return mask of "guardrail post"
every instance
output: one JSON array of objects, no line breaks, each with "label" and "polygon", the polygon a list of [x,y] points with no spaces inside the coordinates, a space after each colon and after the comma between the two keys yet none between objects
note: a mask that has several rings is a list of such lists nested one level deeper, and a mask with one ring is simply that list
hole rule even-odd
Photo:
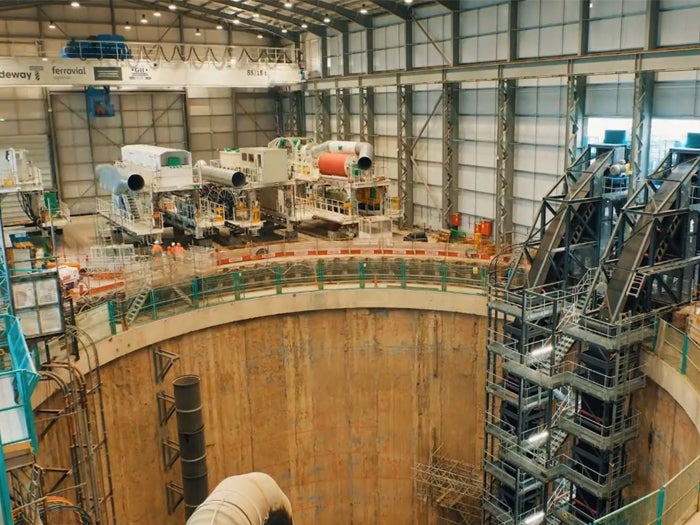
[{"label": "guardrail post", "polygon": [[319,290],[323,290],[324,286],[324,264],[321,260],[317,264],[316,275],[317,285]]},{"label": "guardrail post", "polygon": [[680,369],[680,373],[684,375],[686,374],[687,366],[687,362],[689,342],[689,338],[687,334],[684,334],[683,346],[682,351],[682,357]]},{"label": "guardrail post", "polygon": [[111,335],[117,335],[116,319],[115,308],[113,301],[108,301],[107,306],[109,322],[110,330]]},{"label": "guardrail post", "polygon": [[401,288],[406,288],[407,270],[406,260],[401,260],[400,263],[400,284]]},{"label": "guardrail post", "polygon": [[195,309],[199,308],[199,280],[196,278],[192,280],[191,285],[192,296],[193,306]]},{"label": "guardrail post", "polygon": [[655,525],[662,525],[663,521],[663,515],[665,496],[665,486],[661,486],[658,492],[657,501],[656,516]]},{"label": "guardrail post", "polygon": [[234,296],[235,300],[240,300],[241,297],[240,290],[241,281],[239,272],[234,272],[233,276],[234,290]]},{"label": "guardrail post", "polygon": [[152,313],[152,317],[155,321],[157,318],[157,314],[155,298],[154,290],[152,288],[149,292],[149,298],[151,305]]},{"label": "guardrail post", "polygon": [[447,286],[448,268],[446,264],[445,263],[441,263],[440,267],[441,287],[441,291],[445,292],[446,290],[447,292]]},{"label": "guardrail post", "polygon": [[358,263],[358,267],[359,287],[362,289],[366,288],[365,287],[365,276],[366,262],[362,261]]},{"label": "guardrail post", "polygon": [[283,275],[281,266],[277,266],[274,269],[275,275],[276,293],[281,295],[282,291],[282,279]]},{"label": "guardrail post", "polygon": [[654,353],[656,352],[657,340],[659,328],[659,318],[656,316],[654,317],[653,328],[652,349],[650,350]]}]

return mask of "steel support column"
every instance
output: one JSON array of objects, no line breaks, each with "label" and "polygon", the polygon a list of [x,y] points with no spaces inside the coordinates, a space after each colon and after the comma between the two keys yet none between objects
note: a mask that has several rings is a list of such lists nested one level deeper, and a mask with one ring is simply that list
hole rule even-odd
[{"label": "steel support column", "polygon": [[442,101],[442,130],[443,134],[442,141],[442,222],[444,227],[450,227],[450,215],[459,211],[458,202],[459,189],[458,184],[458,150],[457,146],[458,124],[459,83],[444,83]]},{"label": "steel support column", "polygon": [[276,136],[282,136],[285,134],[286,126],[286,122],[284,116],[284,101],[285,95],[279,90],[275,90],[274,94],[275,106],[275,124]]},{"label": "steel support column", "polygon": [[336,119],[337,128],[336,132],[339,140],[350,140],[351,135],[350,118],[350,113],[349,109],[350,99],[349,89],[345,88],[340,88],[336,90]]},{"label": "steel support column", "polygon": [[644,50],[655,50],[658,46],[659,13],[660,9],[660,0],[647,0],[645,22],[645,39]]},{"label": "steel support column", "polygon": [[583,137],[585,136],[584,121],[586,79],[584,76],[572,76],[567,77],[567,117],[566,138],[567,150],[566,167],[570,166],[574,161],[580,152],[583,145]]},{"label": "steel support column", "polygon": [[303,101],[303,96],[301,91],[292,91],[287,93],[288,105],[288,113],[286,121],[285,132],[290,135],[295,136],[301,136],[304,134],[302,129],[303,115],[303,111],[302,107]]},{"label": "steel support column", "polygon": [[635,75],[633,102],[633,115],[630,159],[633,171],[629,186],[629,195],[633,194],[640,181],[649,171],[648,161],[649,157],[654,77],[654,72],[640,72]]},{"label": "steel support column", "polygon": [[329,99],[329,94],[325,91],[318,90],[314,92],[315,130],[316,142],[319,143],[330,138],[330,122]]},{"label": "steel support column", "polygon": [[375,134],[374,127],[374,122],[375,118],[374,111],[374,89],[370,87],[364,87],[360,89],[360,140],[374,145]]},{"label": "steel support column", "polygon": [[579,29],[578,54],[582,56],[588,54],[589,40],[590,16],[590,8],[591,4],[590,0],[579,0]]},{"label": "steel support column", "polygon": [[509,0],[508,23],[508,54],[507,59],[510,63],[518,58],[518,4],[519,0]]},{"label": "steel support column", "polygon": [[498,149],[496,191],[496,222],[495,241],[499,244],[512,244],[513,226],[513,192],[514,170],[514,136],[515,104],[515,80],[500,79],[498,85],[498,131],[497,143]]},{"label": "steel support column", "polygon": [[402,214],[399,224],[400,228],[412,228],[414,224],[413,195],[413,163],[412,159],[413,103],[412,97],[413,93],[412,86],[402,85],[397,87],[397,101],[398,159],[398,193]]}]

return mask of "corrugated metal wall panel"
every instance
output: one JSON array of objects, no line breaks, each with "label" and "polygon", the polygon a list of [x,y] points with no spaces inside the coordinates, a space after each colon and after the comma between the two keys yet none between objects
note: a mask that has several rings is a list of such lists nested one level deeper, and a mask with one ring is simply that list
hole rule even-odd
[{"label": "corrugated metal wall panel", "polygon": [[[30,159],[41,169],[44,186],[49,189],[55,187],[52,173],[48,126],[43,92],[40,88],[10,89],[0,89],[0,117],[5,120],[0,121],[0,150],[5,148],[26,149]],[[3,199],[0,206],[3,222],[7,224],[27,223],[28,218],[22,209],[16,196],[10,195]]]}]

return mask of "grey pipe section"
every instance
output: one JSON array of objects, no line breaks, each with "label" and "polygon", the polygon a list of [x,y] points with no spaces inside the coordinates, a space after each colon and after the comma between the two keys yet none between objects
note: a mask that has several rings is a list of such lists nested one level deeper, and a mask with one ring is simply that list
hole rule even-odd
[{"label": "grey pipe section", "polygon": [[101,187],[115,195],[122,194],[129,190],[137,192],[143,189],[145,185],[145,180],[140,174],[133,174],[125,176],[113,165],[107,165],[103,164],[96,167],[96,173],[100,182]]},{"label": "grey pipe section", "polygon": [[200,377],[195,375],[184,375],[176,378],[173,383],[181,465],[183,486],[183,494],[185,509],[186,520],[206,498],[208,493],[208,479],[203,419],[202,418],[200,388]]},{"label": "grey pipe section", "polygon": [[310,148],[309,152],[314,156],[318,156],[322,153],[328,152],[333,153],[342,153],[355,154],[358,158],[357,165],[362,170],[367,170],[371,168],[373,161],[373,148],[371,144],[364,142],[340,141],[327,141]]},{"label": "grey pipe section", "polygon": [[293,525],[291,505],[287,497],[271,476],[257,471],[243,475],[234,476],[224,479],[188,519],[186,525]]},{"label": "grey pipe section", "polygon": [[206,165],[206,162],[200,160],[196,163],[196,167],[199,169],[202,179],[219,184],[236,187],[236,188],[244,186],[246,183],[246,176],[240,171],[214,167]]}]

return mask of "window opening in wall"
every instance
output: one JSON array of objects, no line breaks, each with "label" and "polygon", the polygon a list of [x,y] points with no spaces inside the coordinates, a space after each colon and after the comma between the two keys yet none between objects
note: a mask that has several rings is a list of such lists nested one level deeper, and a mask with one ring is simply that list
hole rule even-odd
[{"label": "window opening in wall", "polygon": [[630,142],[632,123],[632,119],[628,118],[611,118],[589,117],[586,122],[585,133],[584,147],[589,144],[599,144],[605,142],[606,131],[616,130],[625,131],[626,143]]},{"label": "window opening in wall", "polygon": [[[676,147],[686,147],[686,143],[689,133],[700,133],[700,119],[668,119],[654,118],[652,121],[649,156],[649,169],[653,170],[665,156],[669,148]],[[631,138],[632,118],[608,118],[590,117],[587,119],[584,145],[604,142],[606,130],[626,130],[626,143],[630,144]]]},{"label": "window opening in wall", "polygon": [[693,134],[700,133],[700,119],[661,119],[657,118],[652,120],[651,134],[650,167],[656,166],[662,159],[669,148],[676,147],[686,147],[686,143],[689,133]]}]

